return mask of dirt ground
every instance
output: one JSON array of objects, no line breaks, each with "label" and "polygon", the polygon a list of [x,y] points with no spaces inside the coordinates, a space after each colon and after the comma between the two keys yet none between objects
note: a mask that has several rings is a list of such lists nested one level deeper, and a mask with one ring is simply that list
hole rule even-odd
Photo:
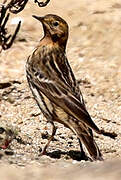
[{"label": "dirt ground", "polygon": [[[11,129],[16,135],[7,150],[0,149],[0,178],[4,180],[15,179],[19,179],[23,180],[27,178],[32,179],[46,179],[48,180],[73,179],[77,180],[81,178],[102,180],[109,176],[111,180],[117,179],[121,179],[121,93],[121,88],[120,84],[121,76],[121,0],[63,0],[60,1],[53,0],[44,8],[40,8],[30,0],[23,11],[17,15],[12,15],[9,21],[9,31],[15,29],[15,17],[22,18],[22,26],[14,44],[9,50],[3,51],[0,55],[0,127],[5,127],[5,129]],[[72,132],[61,125],[57,123],[58,129],[55,137],[48,149],[48,155],[44,156],[40,156],[40,152],[47,140],[51,131],[51,125],[46,123],[46,119],[42,115],[32,96],[27,83],[25,72],[25,67],[26,59],[43,35],[42,27],[39,22],[32,18],[32,14],[41,16],[49,13],[56,14],[62,17],[68,22],[70,29],[70,33],[67,48],[67,55],[77,79],[80,83],[80,87],[85,99],[86,105],[89,112],[95,122],[99,127],[118,134],[115,140],[108,137],[100,136],[95,133],[95,139],[102,153],[105,160],[104,162],[87,162],[80,159],[79,146],[78,142],[75,136]],[[1,86],[2,83],[6,83],[6,87]],[[0,143],[2,144],[2,139]]]}]

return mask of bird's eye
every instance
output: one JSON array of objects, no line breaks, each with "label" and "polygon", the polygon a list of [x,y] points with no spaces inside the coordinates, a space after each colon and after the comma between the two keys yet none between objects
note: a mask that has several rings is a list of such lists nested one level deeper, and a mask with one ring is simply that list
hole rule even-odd
[{"label": "bird's eye", "polygon": [[56,21],[52,23],[54,24],[53,25],[57,27],[59,24],[59,23],[60,22]]}]

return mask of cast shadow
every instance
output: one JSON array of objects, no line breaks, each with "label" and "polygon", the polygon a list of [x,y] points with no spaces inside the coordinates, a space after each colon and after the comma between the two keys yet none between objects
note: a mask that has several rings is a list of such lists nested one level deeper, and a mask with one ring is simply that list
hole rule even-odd
[{"label": "cast shadow", "polygon": [[79,151],[69,150],[71,151],[54,150],[56,151],[48,152],[47,151],[46,155],[52,158],[56,159],[60,159],[62,155],[65,155],[67,159],[71,159],[70,158],[74,160],[80,161],[83,160],[87,161],[91,159],[84,153],[83,154]]}]

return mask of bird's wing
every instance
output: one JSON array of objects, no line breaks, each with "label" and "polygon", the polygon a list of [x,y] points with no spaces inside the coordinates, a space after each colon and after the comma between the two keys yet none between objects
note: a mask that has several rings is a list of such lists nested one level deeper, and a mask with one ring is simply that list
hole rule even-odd
[{"label": "bird's wing", "polygon": [[[98,127],[95,124],[88,113],[84,104],[83,98],[80,91],[75,79],[74,75],[66,57],[67,56],[62,55],[61,59],[59,56],[58,61],[58,62],[56,61],[57,57],[55,57],[55,55],[51,57],[51,58],[46,65],[47,71],[49,67],[49,69],[50,73],[48,77],[47,75],[46,78],[43,74],[43,70],[41,68],[39,72],[29,75],[31,76],[30,80],[33,85],[46,96],[49,100],[55,104],[60,107],[67,113],[80,121],[97,132],[99,131]],[[60,63],[59,61],[60,59],[61,61]],[[36,76],[35,74],[36,74],[38,75]]]}]

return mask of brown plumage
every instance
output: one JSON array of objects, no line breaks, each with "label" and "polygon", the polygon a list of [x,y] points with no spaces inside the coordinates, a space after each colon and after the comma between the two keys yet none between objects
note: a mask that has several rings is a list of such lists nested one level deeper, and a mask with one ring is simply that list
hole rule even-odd
[{"label": "brown plumage", "polygon": [[111,133],[103,132],[105,131],[99,129],[92,120],[89,114],[86,109],[82,95],[72,70],[69,64],[67,59],[65,49],[66,51],[66,45],[68,37],[68,25],[63,19],[55,15],[49,14],[43,17],[32,16],[41,22],[43,26],[44,32],[44,37],[40,41],[37,47],[29,57],[27,61],[26,67],[27,77],[30,88],[39,107],[42,112],[49,122],[52,123],[53,128],[52,135],[49,140],[43,151],[44,154],[48,146],[54,135],[55,135],[56,129],[54,122],[58,122],[62,124],[66,127],[73,131],[77,136],[79,140],[81,149],[81,153],[85,154],[84,153],[81,143],[82,141],[93,160],[101,160],[103,159],[100,151],[93,137],[92,129],[99,134],[107,135],[114,137]]}]

